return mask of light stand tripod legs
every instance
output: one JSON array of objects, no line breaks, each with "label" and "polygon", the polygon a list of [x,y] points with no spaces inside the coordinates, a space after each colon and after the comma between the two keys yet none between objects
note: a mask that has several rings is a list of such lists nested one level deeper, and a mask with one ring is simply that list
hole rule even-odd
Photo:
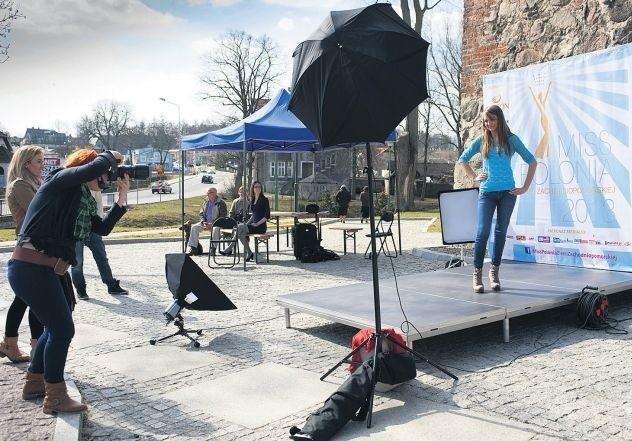
[{"label": "light stand tripod legs", "polygon": [[367,338],[359,345],[353,350],[343,358],[334,366],[324,374],[320,377],[320,381],[322,381],[345,362],[350,363],[352,362],[347,361],[351,358],[358,352],[365,347],[365,345],[373,338],[373,334]]},{"label": "light stand tripod legs", "polygon": [[161,342],[175,336],[183,336],[189,339],[193,344],[196,348],[200,347],[200,343],[194,338],[193,338],[188,334],[192,333],[196,333],[198,335],[202,335],[203,330],[199,329],[195,330],[191,329],[185,329],[184,324],[184,320],[182,316],[178,314],[174,321],[174,325],[178,328],[178,331],[166,336],[162,337],[158,339],[152,339],[148,342],[152,345],[155,345],[156,343]]}]

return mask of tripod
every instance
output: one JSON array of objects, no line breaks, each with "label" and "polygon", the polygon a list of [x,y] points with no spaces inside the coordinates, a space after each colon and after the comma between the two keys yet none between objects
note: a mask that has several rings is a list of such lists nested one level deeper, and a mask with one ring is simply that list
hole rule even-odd
[{"label": "tripod", "polygon": [[369,400],[369,406],[367,416],[367,427],[371,428],[373,404],[375,391],[375,387],[379,377],[380,364],[378,360],[378,355],[382,350],[382,343],[384,338],[410,353],[423,361],[427,362],[455,380],[458,380],[458,377],[421,354],[406,346],[397,341],[382,330],[379,291],[379,285],[377,261],[378,256],[376,252],[376,234],[373,195],[373,174],[370,143],[366,141],[369,194],[370,192],[369,203],[370,224],[371,238],[371,256],[372,266],[375,321],[375,332],[351,352],[320,378],[321,381],[361,349],[371,340],[375,338],[375,349],[373,357],[373,374],[372,383]]},{"label": "tripod", "polygon": [[178,313],[173,323],[179,330],[167,336],[162,337],[158,339],[152,339],[148,342],[152,345],[178,335],[183,336],[187,338],[193,343],[194,347],[199,348],[200,344],[197,340],[197,338],[192,338],[189,334],[195,333],[199,336],[202,335],[203,331],[202,329],[186,329],[184,323],[184,318]]}]

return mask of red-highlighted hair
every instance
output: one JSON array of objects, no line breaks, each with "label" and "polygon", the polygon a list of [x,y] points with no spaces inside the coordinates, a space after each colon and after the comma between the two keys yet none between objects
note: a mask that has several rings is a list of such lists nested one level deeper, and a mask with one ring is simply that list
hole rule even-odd
[{"label": "red-highlighted hair", "polygon": [[73,167],[84,165],[94,160],[97,156],[96,150],[91,149],[87,149],[79,149],[70,154],[65,161],[64,168],[68,168]]}]

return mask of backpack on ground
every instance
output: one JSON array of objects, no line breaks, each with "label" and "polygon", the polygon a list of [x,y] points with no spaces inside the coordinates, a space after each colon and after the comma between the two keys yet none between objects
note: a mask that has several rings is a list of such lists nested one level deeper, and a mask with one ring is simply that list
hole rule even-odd
[{"label": "backpack on ground", "polygon": [[296,259],[302,259],[302,251],[304,247],[315,247],[320,245],[320,241],[318,238],[317,229],[316,225],[309,223],[300,223],[293,227],[292,232],[294,251],[294,255]]}]

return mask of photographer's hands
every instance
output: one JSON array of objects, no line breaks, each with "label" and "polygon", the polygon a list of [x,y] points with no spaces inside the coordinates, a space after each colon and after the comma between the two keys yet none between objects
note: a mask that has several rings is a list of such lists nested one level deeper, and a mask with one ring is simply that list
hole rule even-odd
[{"label": "photographer's hands", "polygon": [[116,203],[121,207],[127,206],[127,195],[129,190],[130,182],[129,177],[126,173],[123,178],[117,178],[116,182],[118,194],[118,198]]}]

